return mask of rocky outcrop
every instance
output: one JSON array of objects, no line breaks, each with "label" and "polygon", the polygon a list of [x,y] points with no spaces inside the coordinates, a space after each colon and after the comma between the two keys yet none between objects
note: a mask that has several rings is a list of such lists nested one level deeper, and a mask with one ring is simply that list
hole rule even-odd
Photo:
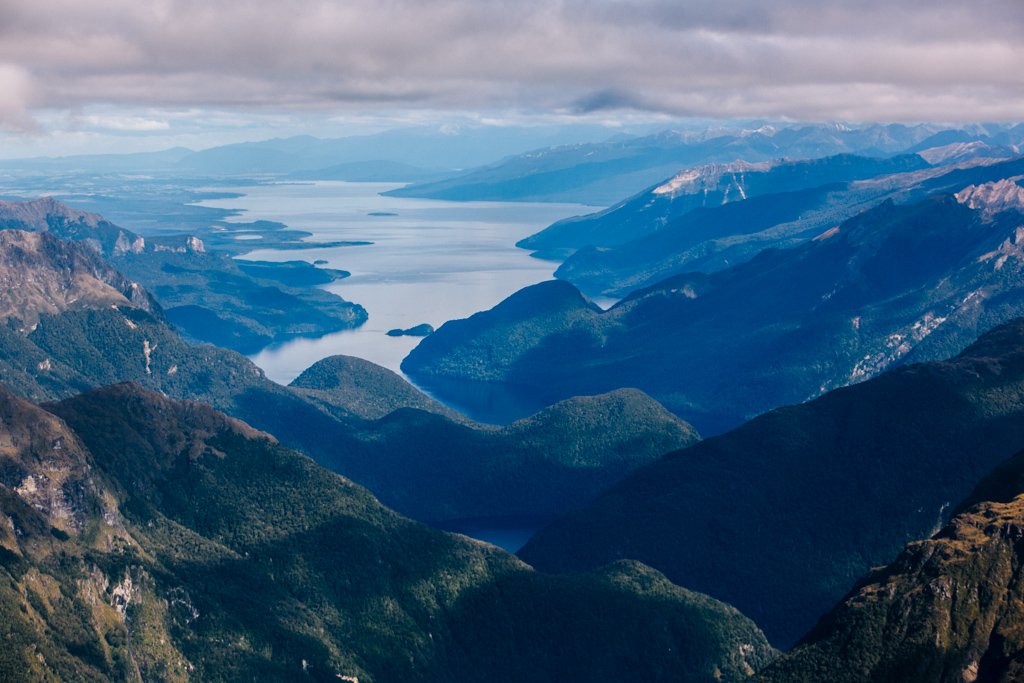
[{"label": "rocky outcrop", "polygon": [[1024,211],[1024,188],[1019,183],[1019,178],[1009,178],[994,182],[979,185],[970,185],[956,194],[957,200],[973,209],[977,209],[990,216],[1008,210]]},{"label": "rocky outcrop", "polygon": [[160,308],[146,291],[108,265],[91,249],[63,241],[49,233],[33,233],[9,229],[0,231],[0,318],[17,319],[26,330],[37,323],[41,315],[58,313],[72,309],[126,306],[157,314]]},{"label": "rocky outcrop", "polygon": [[891,565],[871,572],[792,652],[755,680],[765,683],[791,683],[826,679],[835,683],[1010,683],[1024,679],[1024,614],[1020,607],[1024,599],[1024,494],[1008,502],[982,502],[959,514],[933,538],[911,543]]}]

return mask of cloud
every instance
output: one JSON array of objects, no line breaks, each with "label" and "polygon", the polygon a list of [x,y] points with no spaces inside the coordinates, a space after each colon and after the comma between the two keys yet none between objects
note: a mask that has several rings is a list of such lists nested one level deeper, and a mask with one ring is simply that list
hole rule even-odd
[{"label": "cloud", "polygon": [[171,125],[167,121],[134,116],[89,115],[81,117],[80,123],[90,128],[123,132],[148,132],[169,130]]},{"label": "cloud", "polygon": [[[5,0],[0,35],[0,74],[0,126],[26,127],[29,109],[69,109],[103,104],[138,107],[312,109],[360,112],[377,107],[498,110],[505,108],[574,113],[627,109],[713,117],[746,116],[864,120],[942,120],[1024,119],[1024,4],[1016,0],[903,0],[779,0],[771,4],[758,0],[432,0],[239,0],[229,3],[194,0],[47,0]],[[148,122],[122,122],[143,131]]]},{"label": "cloud", "polygon": [[30,110],[32,87],[31,80],[27,72],[19,66],[7,63],[0,62],[0,129],[6,129],[21,132],[33,132],[36,128],[34,120],[30,114]]}]

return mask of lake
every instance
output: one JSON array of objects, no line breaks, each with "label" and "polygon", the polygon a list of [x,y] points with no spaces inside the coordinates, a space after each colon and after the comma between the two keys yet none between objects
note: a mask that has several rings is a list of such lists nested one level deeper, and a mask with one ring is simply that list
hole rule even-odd
[{"label": "lake", "polygon": [[259,234],[243,235],[255,248],[244,259],[275,261],[297,260],[326,261],[325,267],[347,270],[352,275],[324,287],[346,299],[362,305],[370,315],[367,323],[355,330],[347,330],[315,339],[299,339],[265,349],[251,358],[271,379],[286,384],[316,361],[336,353],[361,357],[400,373],[399,363],[420,340],[413,337],[388,337],[386,331],[428,323],[436,328],[448,320],[465,317],[491,307],[519,289],[551,278],[558,263],[536,259],[513,244],[562,218],[594,211],[595,207],[573,204],[482,202],[461,202],[385,197],[378,193],[402,186],[398,184],[320,181],[311,183],[282,183],[231,189],[245,196],[199,202],[204,206],[241,210],[236,222],[270,220],[313,233],[306,241],[370,241],[369,245],[280,250],[258,248]]}]

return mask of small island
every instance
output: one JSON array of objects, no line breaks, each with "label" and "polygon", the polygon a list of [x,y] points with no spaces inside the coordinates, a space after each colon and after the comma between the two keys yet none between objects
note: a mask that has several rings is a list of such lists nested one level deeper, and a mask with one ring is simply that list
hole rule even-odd
[{"label": "small island", "polygon": [[378,212],[371,212],[367,213],[367,216],[376,217],[384,217],[397,216],[400,214],[393,212],[376,211]]},{"label": "small island", "polygon": [[429,324],[424,323],[405,329],[396,328],[385,332],[389,336],[396,337],[403,336],[426,337],[434,332],[434,328]]}]

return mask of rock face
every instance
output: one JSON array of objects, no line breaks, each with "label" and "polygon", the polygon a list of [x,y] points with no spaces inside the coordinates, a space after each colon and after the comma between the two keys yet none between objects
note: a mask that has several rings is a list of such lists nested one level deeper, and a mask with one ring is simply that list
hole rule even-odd
[{"label": "rock face", "polygon": [[240,679],[402,681],[566,681],[579,674],[591,680],[740,681],[775,654],[753,624],[731,608],[673,585],[638,563],[621,563],[591,574],[546,578],[493,547],[426,528],[384,509],[369,493],[238,421],[196,403],[174,401],[124,383],[49,406],[47,412],[0,390],[0,626],[4,639],[0,668],[2,680],[236,680]]},{"label": "rock face", "polygon": [[92,248],[104,254],[121,256],[127,253],[140,253],[146,249],[145,240],[140,236],[118,227],[97,214],[76,210],[50,197],[34,200],[14,202],[0,200],[0,227],[37,232],[52,232],[64,239],[87,242]]},{"label": "rock face", "polygon": [[447,402],[464,402],[456,383],[448,390],[445,380],[492,381],[523,394],[548,400],[628,386],[644,390],[707,435],[719,433],[769,409],[806,400],[833,388],[861,381],[903,362],[949,357],[964,348],[981,333],[1024,312],[1024,262],[1021,258],[1023,214],[1012,208],[993,214],[973,209],[947,194],[904,205],[885,202],[793,249],[766,250],[749,262],[712,274],[682,274],[635,293],[603,313],[567,284],[546,283],[521,291],[488,312],[448,323],[418,345],[402,364],[404,372]]},{"label": "rock face", "polygon": [[[978,681],[1008,683],[1024,679],[1024,616],[1020,606],[1024,598],[1024,494],[1004,502],[977,502],[956,516],[931,539],[910,543],[894,562],[865,576],[845,599],[813,629],[793,651],[755,680],[776,683],[826,679],[838,683],[957,683]],[[1002,473],[1013,472],[1018,480],[1024,471],[1019,455]]]},{"label": "rock face", "polygon": [[40,316],[58,314],[69,309],[96,308],[124,305],[158,314],[160,308],[145,290],[123,276],[107,264],[91,249],[68,244],[48,233],[31,233],[15,230],[0,230],[0,318],[16,318],[26,327],[38,324]]},{"label": "rock face", "polygon": [[977,185],[971,185],[955,195],[957,200],[973,209],[979,209],[989,215],[1012,209],[1020,211],[1024,209],[1024,187],[1021,187],[1016,179],[1004,179],[999,181]]},{"label": "rock face", "polygon": [[540,531],[518,554],[541,570],[564,570],[598,566],[619,558],[635,558],[663,572],[672,580],[731,603],[756,620],[776,645],[789,646],[805,633],[869,568],[890,561],[908,541],[929,536],[982,476],[1024,445],[1024,320],[1017,320],[992,331],[955,359],[904,367],[798,406],[774,410],[727,434],[704,441],[638,470],[585,508]]}]

